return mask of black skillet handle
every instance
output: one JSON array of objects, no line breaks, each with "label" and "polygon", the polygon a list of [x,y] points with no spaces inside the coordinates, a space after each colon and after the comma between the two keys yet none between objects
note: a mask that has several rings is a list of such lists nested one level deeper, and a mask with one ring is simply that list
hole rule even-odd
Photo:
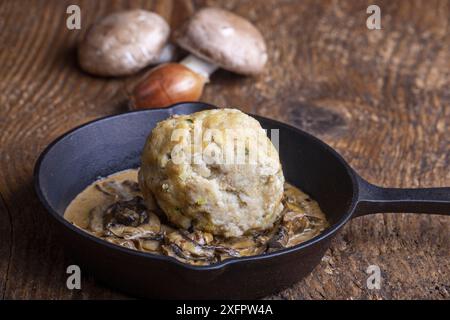
[{"label": "black skillet handle", "polygon": [[354,217],[375,213],[388,212],[422,213],[450,215],[450,187],[434,188],[419,188],[415,189],[385,188],[379,187],[369,183],[360,177],[358,177],[359,193],[359,197]]}]

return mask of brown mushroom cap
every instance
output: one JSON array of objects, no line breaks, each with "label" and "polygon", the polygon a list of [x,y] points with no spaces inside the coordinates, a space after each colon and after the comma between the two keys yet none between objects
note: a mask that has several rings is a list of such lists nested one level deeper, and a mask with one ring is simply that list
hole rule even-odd
[{"label": "brown mushroom cap", "polygon": [[236,73],[248,75],[255,75],[262,71],[267,60],[267,53],[265,41],[261,34],[254,25],[245,19],[235,14],[225,10],[217,8],[210,7],[199,10],[191,18],[177,33],[176,40],[178,45],[195,55],[205,60],[216,64],[222,68]]},{"label": "brown mushroom cap", "polygon": [[91,73],[104,76],[119,76],[131,74],[155,62],[158,58],[161,51],[168,39],[170,31],[170,27],[164,19],[155,13],[144,10],[137,9],[120,12],[109,15],[93,25],[88,31],[84,39],[80,44],[78,51],[79,63],[84,70]]}]

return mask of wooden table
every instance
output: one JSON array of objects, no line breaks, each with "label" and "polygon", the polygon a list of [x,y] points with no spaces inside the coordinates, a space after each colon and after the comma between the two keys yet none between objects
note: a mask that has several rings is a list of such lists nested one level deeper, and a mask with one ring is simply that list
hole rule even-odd
[{"label": "wooden table", "polygon": [[[159,12],[175,27],[194,10],[206,4],[225,7],[253,21],[262,31],[267,41],[270,54],[267,70],[258,78],[246,78],[223,71],[215,73],[202,99],[220,106],[232,106],[288,122],[316,135],[334,147],[368,180],[382,185],[404,187],[450,186],[450,1],[376,1],[382,12],[382,30],[368,30],[366,7],[375,1],[320,1],[315,0],[283,1],[270,0],[184,1],[84,1],[79,3],[82,11],[82,30],[66,29],[66,7],[75,1],[7,1],[0,3],[0,253],[0,298],[12,299],[122,298],[126,296],[99,283],[90,275],[83,273],[82,290],[69,291],[66,287],[66,267],[74,262],[58,241],[32,186],[32,171],[36,158],[47,144],[66,131],[89,120],[126,110],[125,88],[135,82],[138,76],[118,79],[95,78],[84,73],[76,65],[75,46],[93,20],[111,12],[126,8],[142,7]],[[352,220],[337,238],[321,263],[309,277],[271,298],[290,299],[331,299],[450,298],[450,219],[442,216],[399,214],[380,214]],[[366,268],[372,264],[380,266],[382,274],[381,290],[368,290]]]}]

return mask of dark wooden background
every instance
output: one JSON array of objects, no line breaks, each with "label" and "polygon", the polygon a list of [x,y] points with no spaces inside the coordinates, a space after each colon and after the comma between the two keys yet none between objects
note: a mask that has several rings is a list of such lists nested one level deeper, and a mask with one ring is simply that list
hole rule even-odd
[{"label": "dark wooden background", "polygon": [[[66,287],[66,267],[74,262],[59,243],[32,188],[32,169],[38,155],[49,142],[66,131],[89,120],[125,110],[125,89],[138,78],[105,79],[88,76],[77,67],[74,48],[89,24],[110,12],[126,8],[145,8],[159,12],[175,27],[194,10],[204,5],[216,5],[228,8],[254,22],[262,31],[268,43],[270,57],[267,70],[258,78],[246,78],[223,71],[216,72],[202,99],[221,106],[232,106],[285,121],[313,133],[334,147],[368,180],[386,186],[407,187],[450,186],[450,1],[364,1],[272,0],[196,1],[185,0],[135,1],[79,1],[82,12],[82,31],[70,31],[65,27],[66,7],[76,1],[2,0],[0,7],[0,299],[121,298],[126,296],[99,283],[90,275],[83,273],[82,290],[69,291]],[[450,299],[450,218],[441,216],[398,214],[380,214],[352,220],[337,238],[321,263],[309,277],[271,298],[292,299],[320,299],[324,298],[355,299],[425,298]],[[366,27],[366,7],[374,2],[382,9],[382,30],[369,31]],[[382,290],[367,290],[365,269],[374,263],[382,269]]]}]

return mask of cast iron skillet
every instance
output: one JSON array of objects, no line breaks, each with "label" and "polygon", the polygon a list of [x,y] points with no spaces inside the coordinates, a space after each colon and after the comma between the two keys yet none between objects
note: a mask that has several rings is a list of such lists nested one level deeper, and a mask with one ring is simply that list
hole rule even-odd
[{"label": "cast iron skillet", "polygon": [[403,212],[445,214],[450,214],[450,188],[408,189],[381,188],[370,184],[357,175],[333,149],[316,138],[294,127],[269,119],[256,116],[265,129],[279,129],[280,156],[286,180],[306,191],[318,202],[332,225],[324,233],[300,245],[269,254],[243,258],[231,259],[209,266],[192,266],[181,263],[172,258],[135,251],[103,241],[73,226],[63,218],[65,208],[75,196],[96,179],[118,171],[139,166],[141,150],[149,133],[156,123],[174,114],[187,114],[215,107],[202,103],[181,103],[166,109],[136,111],[108,117],[88,123],[67,133],[48,146],[37,161],[34,174],[36,192],[58,227],[61,238],[71,250],[79,263],[91,271],[103,282],[140,297],[196,299],[200,298],[219,299],[258,298],[278,291],[291,285],[311,272],[321,259],[336,234],[350,218],[377,212]]}]

